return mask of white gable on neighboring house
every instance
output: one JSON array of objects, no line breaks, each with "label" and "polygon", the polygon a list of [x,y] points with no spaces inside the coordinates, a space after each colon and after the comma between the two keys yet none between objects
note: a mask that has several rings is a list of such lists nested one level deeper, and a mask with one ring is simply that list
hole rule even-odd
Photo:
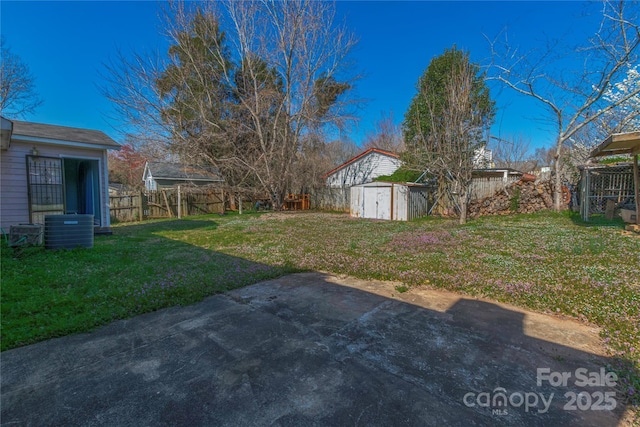
[{"label": "white gable on neighboring house", "polygon": [[476,169],[486,169],[494,167],[493,159],[492,150],[486,148],[486,147],[482,147],[475,150],[473,158],[473,167]]},{"label": "white gable on neighboring house", "polygon": [[[402,164],[398,154],[375,148],[371,148],[354,157],[341,165],[335,168],[323,176],[326,181],[327,186],[332,188],[347,187],[369,183],[373,181],[380,176],[392,175]],[[492,151],[484,147],[474,151],[473,162],[474,169],[485,169],[493,167]]]},{"label": "white gable on neighboring house", "polygon": [[371,148],[356,156],[324,175],[328,187],[349,187],[356,185],[372,182],[375,178],[385,175],[391,175],[400,167],[402,163],[397,154],[387,151],[375,148]]}]

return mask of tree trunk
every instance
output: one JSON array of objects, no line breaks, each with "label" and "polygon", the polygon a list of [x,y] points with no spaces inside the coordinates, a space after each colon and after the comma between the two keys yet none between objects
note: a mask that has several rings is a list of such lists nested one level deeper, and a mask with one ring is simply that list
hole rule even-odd
[{"label": "tree trunk", "polygon": [[562,137],[559,137],[554,158],[555,183],[555,187],[553,191],[554,197],[554,209],[556,212],[560,212],[562,208],[562,178],[561,173],[562,169],[561,154],[562,149],[563,141]]},{"label": "tree trunk", "polygon": [[468,207],[468,202],[467,204],[469,188],[464,190],[463,192],[461,189],[461,193],[459,196],[459,201],[460,213],[459,224],[463,225],[466,223]]},{"label": "tree trunk", "polygon": [[270,197],[272,202],[272,206],[273,210],[278,211],[282,210],[284,197],[283,198],[282,192],[278,191],[271,190],[270,193]]}]

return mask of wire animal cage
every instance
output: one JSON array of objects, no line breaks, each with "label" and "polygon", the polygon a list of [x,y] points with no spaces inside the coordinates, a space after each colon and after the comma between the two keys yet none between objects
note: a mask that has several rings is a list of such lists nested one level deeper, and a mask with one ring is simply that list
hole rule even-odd
[{"label": "wire animal cage", "polygon": [[580,198],[580,210],[582,219],[588,221],[591,215],[604,213],[608,202],[611,201],[615,204],[616,209],[626,208],[635,209],[633,167],[631,163],[620,163],[615,165],[589,165],[581,167]]}]

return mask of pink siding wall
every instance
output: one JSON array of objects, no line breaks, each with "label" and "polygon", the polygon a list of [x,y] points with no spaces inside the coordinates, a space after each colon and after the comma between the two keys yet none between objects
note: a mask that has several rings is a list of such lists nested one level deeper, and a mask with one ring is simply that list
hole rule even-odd
[{"label": "pink siding wall", "polygon": [[37,148],[39,155],[49,157],[90,159],[99,161],[99,171],[101,179],[100,188],[102,227],[110,227],[109,213],[107,157],[106,150],[96,150],[55,145],[39,144],[11,141],[10,149],[0,151],[0,225],[8,234],[10,226],[29,222],[28,191],[27,186],[26,155],[30,154],[33,147]]}]

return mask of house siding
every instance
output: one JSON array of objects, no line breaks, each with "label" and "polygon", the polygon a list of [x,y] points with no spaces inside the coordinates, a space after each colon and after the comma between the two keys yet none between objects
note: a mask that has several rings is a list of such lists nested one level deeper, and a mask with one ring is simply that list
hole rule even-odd
[{"label": "house siding", "polygon": [[145,181],[145,188],[148,190],[155,191],[158,189],[156,181],[155,181],[151,175],[149,175],[147,179]]},{"label": "house siding", "polygon": [[[19,143],[12,141],[10,148],[6,151],[0,151],[0,165],[1,169],[0,184],[0,198],[1,216],[0,225],[4,231],[8,233],[11,225],[15,225],[29,222],[28,191],[27,184],[26,161],[26,156],[30,151],[33,146]],[[43,147],[36,147],[40,149]]]},{"label": "house siding", "polygon": [[29,212],[26,158],[34,147],[38,150],[40,156],[59,158],[77,158],[98,160],[100,178],[100,193],[101,227],[110,227],[109,213],[107,157],[106,150],[96,150],[35,143],[30,143],[12,140],[10,148],[0,152],[0,207],[1,211],[0,226],[8,233],[10,226],[29,222]]},{"label": "house siding", "polygon": [[400,167],[401,163],[400,159],[376,152],[372,152],[342,168],[327,177],[327,185],[330,187],[349,187],[370,182],[380,176],[392,174]]}]

